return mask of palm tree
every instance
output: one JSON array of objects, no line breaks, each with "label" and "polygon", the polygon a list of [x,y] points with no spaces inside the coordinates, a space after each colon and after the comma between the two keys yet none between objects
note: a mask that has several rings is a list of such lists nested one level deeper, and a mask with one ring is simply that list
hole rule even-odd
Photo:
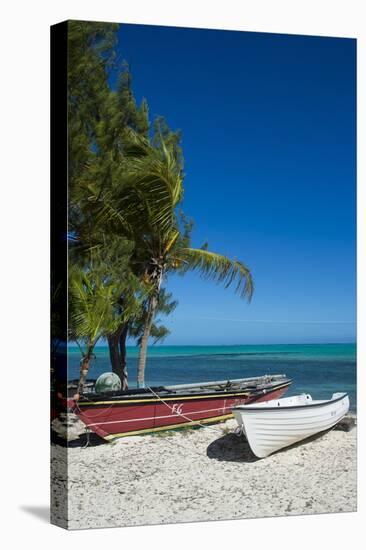
[{"label": "palm tree", "polygon": [[[120,377],[123,391],[128,389],[127,373],[125,355],[125,345],[131,312],[140,315],[143,310],[145,301],[144,283],[132,273],[129,264],[129,259],[131,247],[127,241],[117,235],[103,233],[92,222],[92,209],[88,212],[88,219],[84,214],[84,225],[78,233],[77,238],[69,236],[70,277],[70,284],[73,288],[71,295],[74,302],[78,298],[77,309],[83,311],[88,300],[94,299],[97,304],[89,303],[90,307],[102,307],[95,298],[103,293],[111,292],[113,293],[105,298],[112,308],[108,315],[113,316],[113,323],[104,331],[103,336],[107,341],[109,349],[112,371]],[[97,319],[91,319],[90,326],[92,330],[96,323]],[[82,304],[80,297],[84,300]]]},{"label": "palm tree", "polygon": [[235,291],[250,301],[253,291],[253,281],[249,268],[242,262],[208,250],[206,246],[197,249],[189,246],[189,240],[177,214],[177,208],[182,199],[183,191],[183,177],[180,166],[173,152],[167,148],[162,138],[160,139],[161,147],[154,147],[146,140],[130,132],[129,143],[125,151],[125,158],[121,165],[120,180],[115,188],[96,194],[90,186],[90,199],[99,205],[98,222],[105,223],[134,243],[134,249],[131,256],[131,266],[135,273],[141,277],[149,289],[145,321],[141,339],[138,363],[137,385],[144,388],[144,378],[148,340],[158,307],[162,281],[169,273],[176,271],[185,272],[189,270],[198,271],[203,277],[223,284],[227,287],[236,284]]},{"label": "palm tree", "polygon": [[139,302],[132,299],[129,304],[125,304],[122,319],[120,311],[116,315],[116,305],[123,290],[122,284],[117,285],[115,282],[106,280],[98,269],[84,270],[72,265],[69,271],[69,338],[77,343],[82,355],[78,387],[74,398],[79,399],[87,377],[95,346],[100,338],[105,336],[109,333],[115,331],[120,324],[139,312]]},{"label": "palm tree", "polygon": [[[122,390],[128,390],[128,380],[127,357],[126,347],[127,337],[131,337],[136,341],[138,346],[140,346],[145,324],[148,304],[148,299],[142,300],[141,309],[138,315],[133,316],[130,320],[120,326],[115,333],[107,335],[111,363],[113,372],[117,374],[122,382]],[[168,315],[177,307],[177,301],[173,300],[171,294],[162,289],[159,296],[157,316],[164,315]],[[162,324],[159,318],[155,318],[155,320],[151,327],[150,336],[154,344],[158,342],[162,342],[170,333],[169,329]]]},{"label": "palm tree", "polygon": [[147,346],[152,326],[158,306],[161,286],[163,279],[168,273],[181,268],[185,270],[197,270],[205,278],[224,283],[226,288],[236,281],[236,290],[244,297],[251,298],[253,290],[253,283],[249,268],[237,260],[231,260],[225,256],[203,249],[196,249],[189,247],[180,246],[179,241],[180,234],[178,229],[173,228],[160,236],[160,242],[154,251],[150,251],[150,258],[146,266],[145,277],[152,284],[153,288],[149,296],[147,316],[141,340],[138,367],[137,382],[140,387],[144,387],[144,377],[146,361]]}]

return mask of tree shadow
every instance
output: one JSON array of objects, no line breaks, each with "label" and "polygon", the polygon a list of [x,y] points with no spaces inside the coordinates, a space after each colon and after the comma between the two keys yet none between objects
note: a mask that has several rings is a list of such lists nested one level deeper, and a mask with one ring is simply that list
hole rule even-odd
[{"label": "tree shadow", "polygon": [[55,432],[51,429],[51,442],[56,445],[63,447],[71,448],[84,447],[82,448],[90,447],[94,447],[102,445],[106,445],[111,444],[93,432],[81,434],[77,439],[69,441],[61,437]]},{"label": "tree shadow", "polygon": [[30,506],[20,506],[20,509],[25,512],[37,518],[43,522],[50,523],[50,507],[48,506],[34,506],[28,505]]}]

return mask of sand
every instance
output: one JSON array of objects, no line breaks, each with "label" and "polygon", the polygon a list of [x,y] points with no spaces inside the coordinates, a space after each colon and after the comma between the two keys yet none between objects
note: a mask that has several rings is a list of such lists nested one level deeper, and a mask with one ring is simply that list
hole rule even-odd
[{"label": "sand", "polygon": [[[261,460],[255,458],[243,436],[239,437],[233,433],[236,426],[235,419],[208,428],[195,429],[119,439],[115,443],[68,450],[53,444],[52,456],[60,473],[54,484],[54,521],[72,529],[153,524],[275,516],[356,511],[356,427],[348,432],[334,429]],[[62,465],[66,465],[66,452],[69,468],[68,491],[68,522],[62,522],[65,505],[62,501],[62,492],[66,485],[62,478]]]}]

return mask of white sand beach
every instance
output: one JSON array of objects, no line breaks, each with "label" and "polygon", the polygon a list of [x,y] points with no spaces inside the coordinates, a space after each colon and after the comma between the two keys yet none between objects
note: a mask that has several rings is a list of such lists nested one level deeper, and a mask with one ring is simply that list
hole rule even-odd
[{"label": "white sand beach", "polygon": [[[67,453],[69,471],[68,528],[72,529],[232,519],[290,515],[356,511],[356,427],[347,432],[337,428],[279,452],[265,459],[259,460],[253,455],[245,439],[234,434],[236,421],[230,421],[206,428],[123,438],[114,443],[84,448],[64,448],[53,445],[53,459],[63,464]],[[62,489],[65,483],[60,479],[54,483],[54,522],[62,513]]]}]

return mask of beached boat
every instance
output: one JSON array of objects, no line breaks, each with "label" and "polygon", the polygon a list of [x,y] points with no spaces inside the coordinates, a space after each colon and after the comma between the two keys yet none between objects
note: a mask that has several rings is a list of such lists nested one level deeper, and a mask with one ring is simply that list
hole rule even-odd
[{"label": "beached boat", "polygon": [[254,454],[260,458],[266,457],[278,450],[293,444],[332,427],[340,421],[347,413],[349,409],[349,399],[347,393],[333,393],[331,400],[313,400],[311,396],[306,394],[280,399],[268,400],[262,403],[248,404],[233,407],[232,411]]},{"label": "beached boat", "polygon": [[[280,398],[286,391],[292,382],[284,375],[265,375],[259,377],[158,387],[101,393],[96,393],[92,382],[87,386],[78,401],[70,397],[67,402],[69,410],[77,414],[87,427],[104,439],[109,440],[119,437],[153,432],[221,421],[232,417],[231,409],[236,405],[261,401],[270,398]],[[70,384],[69,389],[71,395],[76,392]]]}]

